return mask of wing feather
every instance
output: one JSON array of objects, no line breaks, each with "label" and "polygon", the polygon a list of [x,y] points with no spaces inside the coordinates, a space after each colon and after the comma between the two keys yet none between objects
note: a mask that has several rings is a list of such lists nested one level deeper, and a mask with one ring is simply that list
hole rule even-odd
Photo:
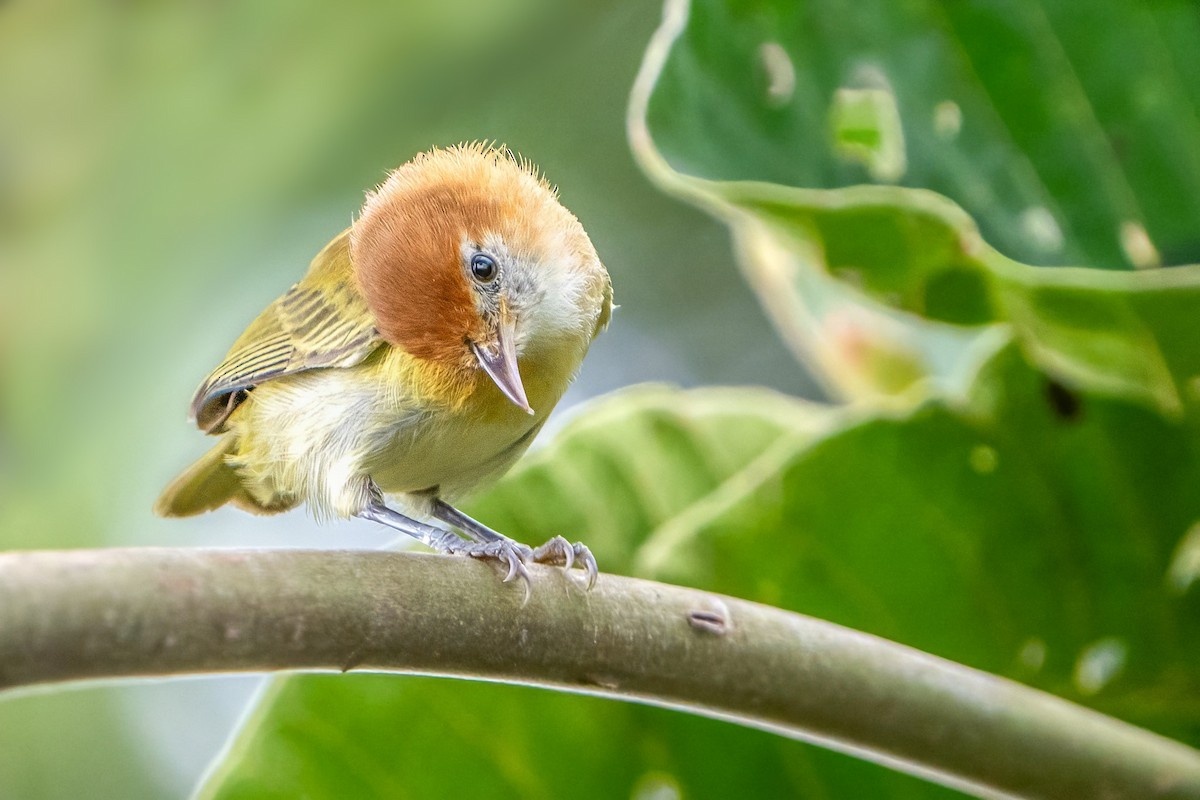
[{"label": "wing feather", "polygon": [[348,244],[348,232],[343,232],[318,254],[304,278],[264,310],[237,340],[224,359],[198,389],[191,406],[192,415],[201,430],[214,434],[222,432],[229,417],[252,389],[264,381],[315,368],[346,367],[360,363],[381,344],[374,320],[363,298],[354,284]]}]

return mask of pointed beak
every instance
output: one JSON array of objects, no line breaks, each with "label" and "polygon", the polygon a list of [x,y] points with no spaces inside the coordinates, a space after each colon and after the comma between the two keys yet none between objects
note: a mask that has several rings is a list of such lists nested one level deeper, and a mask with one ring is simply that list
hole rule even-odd
[{"label": "pointed beak", "polygon": [[528,402],[518,369],[517,355],[515,349],[515,320],[502,308],[500,324],[497,329],[495,340],[481,344],[472,342],[471,347],[480,365],[506,397],[521,409],[531,415],[535,413]]}]

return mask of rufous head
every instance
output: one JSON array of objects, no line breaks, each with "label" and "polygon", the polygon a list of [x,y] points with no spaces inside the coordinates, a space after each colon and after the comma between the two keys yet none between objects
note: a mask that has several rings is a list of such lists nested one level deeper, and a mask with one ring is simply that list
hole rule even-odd
[{"label": "rufous head", "polygon": [[559,203],[555,192],[533,168],[507,150],[478,143],[425,152],[397,169],[367,199],[349,234],[357,280],[383,339],[416,357],[456,370],[484,370],[511,401],[531,413],[518,368],[518,358],[537,349],[578,342],[584,348],[611,311],[608,276],[580,222]]}]

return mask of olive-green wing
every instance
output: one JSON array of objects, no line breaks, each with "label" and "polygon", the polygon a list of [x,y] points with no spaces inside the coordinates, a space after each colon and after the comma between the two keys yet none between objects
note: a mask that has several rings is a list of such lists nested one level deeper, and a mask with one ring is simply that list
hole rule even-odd
[{"label": "olive-green wing", "polygon": [[354,283],[348,245],[348,232],[344,232],[327,245],[315,259],[305,277],[269,306],[237,340],[221,364],[211,373],[198,390],[192,402],[191,413],[199,428],[210,434],[221,433],[229,416],[253,388],[262,382],[314,368],[347,367],[361,362],[381,344],[373,317]]}]

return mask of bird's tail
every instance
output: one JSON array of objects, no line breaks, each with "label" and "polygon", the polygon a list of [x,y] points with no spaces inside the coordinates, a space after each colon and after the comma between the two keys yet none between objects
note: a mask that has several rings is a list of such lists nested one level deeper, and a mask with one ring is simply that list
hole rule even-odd
[{"label": "bird's tail", "polygon": [[154,514],[165,517],[187,517],[213,510],[245,494],[242,484],[235,470],[226,463],[226,456],[233,452],[236,445],[235,437],[227,434],[209,451],[185,470],[166,487],[154,505]]}]

